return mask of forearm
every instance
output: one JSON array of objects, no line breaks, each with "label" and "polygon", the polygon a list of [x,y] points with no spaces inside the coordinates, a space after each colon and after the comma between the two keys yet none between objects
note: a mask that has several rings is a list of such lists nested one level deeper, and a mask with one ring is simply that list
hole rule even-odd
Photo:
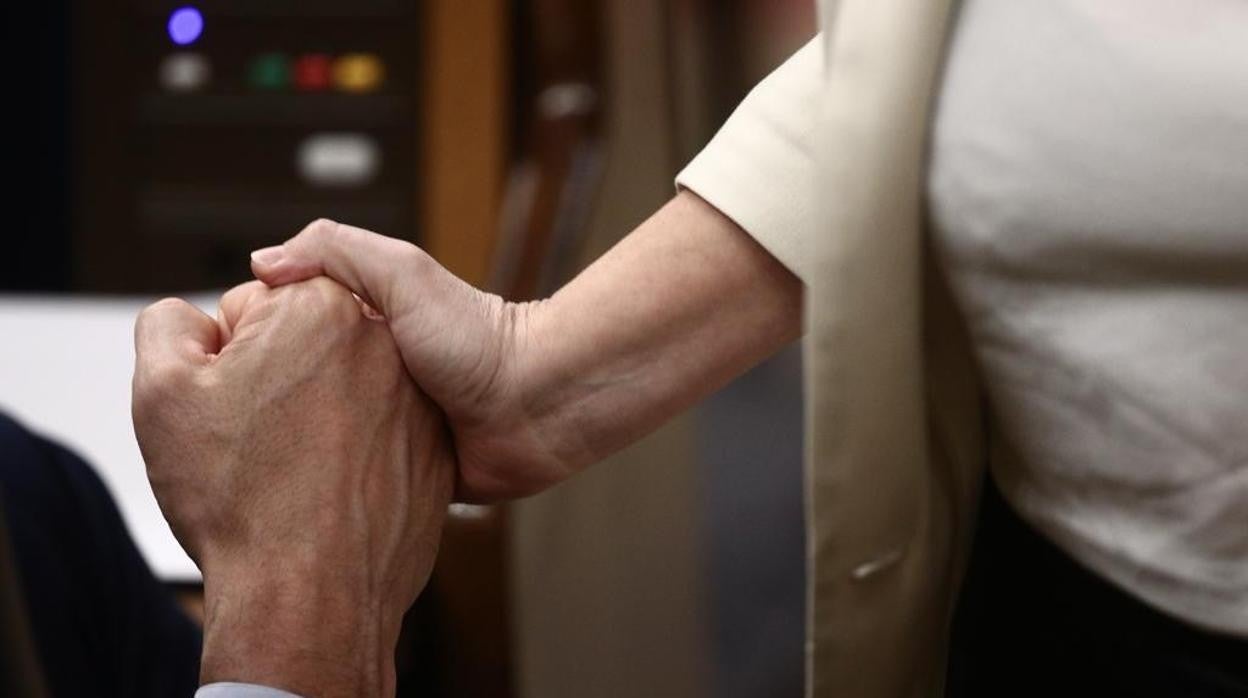
[{"label": "forearm", "polygon": [[550,299],[518,308],[515,356],[522,409],[533,429],[567,470],[577,470],[634,441],[801,335],[802,283],[734,223],[691,192],[683,192]]}]

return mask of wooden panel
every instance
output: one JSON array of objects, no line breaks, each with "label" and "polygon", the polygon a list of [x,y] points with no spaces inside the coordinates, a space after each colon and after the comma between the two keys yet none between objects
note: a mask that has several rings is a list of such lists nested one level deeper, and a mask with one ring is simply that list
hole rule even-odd
[{"label": "wooden panel", "polygon": [[[425,0],[422,111],[420,119],[420,241],[425,249],[456,275],[478,286],[485,282],[490,267],[498,222],[498,212],[509,149],[508,128],[513,110],[510,95],[510,4],[499,0]],[[454,507],[444,532],[441,553],[428,588],[408,617],[399,651],[399,695],[457,698],[505,698],[513,694],[504,548],[505,515],[498,507]]]},{"label": "wooden panel", "polygon": [[507,128],[510,111],[507,65],[509,52],[508,4],[500,0],[427,0],[425,15],[425,83],[420,145],[422,149],[421,204],[421,238],[426,250],[455,274],[477,285],[485,281],[494,243],[498,208],[507,156]]}]

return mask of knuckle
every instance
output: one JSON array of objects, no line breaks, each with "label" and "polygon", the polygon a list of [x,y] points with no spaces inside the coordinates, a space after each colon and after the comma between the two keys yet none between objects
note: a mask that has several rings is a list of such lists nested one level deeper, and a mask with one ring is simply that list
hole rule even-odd
[{"label": "knuckle", "polygon": [[235,286],[231,288],[223,294],[221,301],[223,303],[230,301],[236,302],[241,299],[246,298],[263,291],[267,289],[267,286],[261,282],[256,280],[252,280]]},{"label": "knuckle", "polygon": [[307,282],[315,294],[321,306],[327,308],[333,308],[352,300],[351,293],[345,287],[326,277],[315,277]]},{"label": "knuckle", "polygon": [[336,282],[325,277],[316,277],[298,285],[302,287],[302,296],[300,300],[306,310],[322,320],[347,321],[360,315],[359,307],[350,291]]},{"label": "knuckle", "polygon": [[409,269],[413,272],[419,273],[433,262],[432,257],[418,246],[410,242],[396,239],[393,254],[396,261],[401,267]]},{"label": "knuckle", "polygon": [[148,325],[156,318],[171,311],[177,311],[189,304],[185,301],[175,297],[165,297],[149,305],[142,310],[139,315],[138,322],[141,325]]},{"label": "knuckle", "polygon": [[150,304],[141,310],[136,319],[134,327],[134,337],[137,345],[142,343],[144,338],[151,335],[153,328],[159,326],[161,318],[177,312],[182,312],[188,303],[179,298],[167,297]]},{"label": "knuckle", "polygon": [[265,302],[272,294],[267,286],[258,281],[252,281],[235,286],[223,294],[218,303],[219,316],[232,325],[238,318],[242,316],[247,308],[257,306]]},{"label": "knuckle", "polygon": [[148,309],[157,310],[164,310],[177,309],[188,305],[187,301],[177,297],[165,297],[152,304]]},{"label": "knuckle", "polygon": [[331,238],[338,233],[339,227],[338,223],[328,218],[318,218],[305,226],[298,237],[303,237],[310,238],[315,241],[325,241]]}]

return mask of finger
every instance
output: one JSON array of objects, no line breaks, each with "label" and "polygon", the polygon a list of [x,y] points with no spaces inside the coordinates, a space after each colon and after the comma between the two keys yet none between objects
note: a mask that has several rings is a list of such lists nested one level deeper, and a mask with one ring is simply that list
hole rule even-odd
[{"label": "finger", "polygon": [[174,298],[168,298],[149,306],[139,314],[135,328],[136,374],[145,371],[181,367],[205,366],[221,348],[217,323],[210,317],[186,301]]},{"label": "finger", "polygon": [[422,269],[436,267],[432,260],[414,245],[362,229],[325,220],[318,220],[309,225],[295,237],[282,245],[253,252],[252,268],[257,278],[271,286],[282,285],[320,275],[325,275],[348,287],[366,303],[388,317],[400,311],[401,296],[398,292],[404,278],[421,273]]},{"label": "finger", "polygon": [[252,281],[234,287],[225,293],[219,301],[217,320],[221,347],[228,345],[234,336],[240,320],[253,303],[263,298],[270,291],[261,281]]}]

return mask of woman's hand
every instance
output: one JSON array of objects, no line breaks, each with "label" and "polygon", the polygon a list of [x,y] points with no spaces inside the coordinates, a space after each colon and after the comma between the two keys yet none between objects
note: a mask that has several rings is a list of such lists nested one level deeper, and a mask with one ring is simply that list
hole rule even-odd
[{"label": "woman's hand", "polygon": [[459,466],[457,497],[474,502],[506,499],[539,492],[634,441],[800,335],[802,283],[731,220],[692,193],[684,191],[549,300],[518,304],[481,292],[451,274],[415,245],[328,220],[314,222],[285,244],[253,253],[252,268],[258,279],[273,287],[323,274],[347,286],[387,319],[411,376],[444,411],[453,434]]},{"label": "woman's hand", "polygon": [[411,376],[442,409],[452,430],[459,466],[457,498],[469,501],[492,501],[532,494],[566,477],[567,472],[528,429],[513,363],[528,306],[507,303],[497,296],[484,293],[455,277],[415,245],[328,220],[317,220],[284,245],[253,253],[252,267],[258,279],[274,287],[324,274],[347,286],[386,319]]}]

